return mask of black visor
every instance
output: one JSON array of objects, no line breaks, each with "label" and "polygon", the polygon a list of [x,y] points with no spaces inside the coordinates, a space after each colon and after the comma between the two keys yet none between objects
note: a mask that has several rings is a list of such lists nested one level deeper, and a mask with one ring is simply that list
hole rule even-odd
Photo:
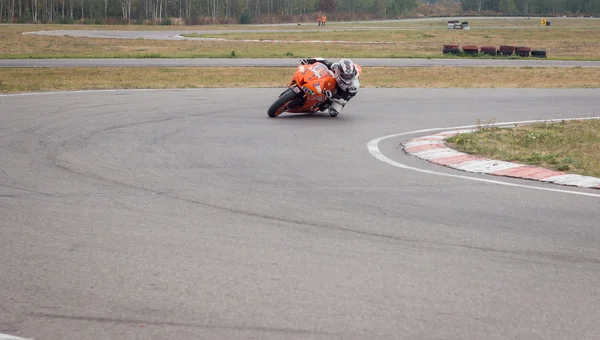
[{"label": "black visor", "polygon": [[341,73],[341,78],[348,81],[348,80],[352,80],[354,76],[354,74],[352,73]]}]

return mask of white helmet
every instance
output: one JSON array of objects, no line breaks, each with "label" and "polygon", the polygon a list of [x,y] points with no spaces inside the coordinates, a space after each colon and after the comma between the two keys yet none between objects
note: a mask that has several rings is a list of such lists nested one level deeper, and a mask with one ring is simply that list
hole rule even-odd
[{"label": "white helmet", "polygon": [[354,64],[351,60],[347,59],[342,59],[337,63],[337,67],[335,69],[335,76],[337,82],[345,85],[350,85],[357,74],[357,70]]}]

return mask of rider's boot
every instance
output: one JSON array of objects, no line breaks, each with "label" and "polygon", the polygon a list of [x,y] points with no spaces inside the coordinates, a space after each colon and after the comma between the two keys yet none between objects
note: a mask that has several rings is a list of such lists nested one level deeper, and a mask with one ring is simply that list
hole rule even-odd
[{"label": "rider's boot", "polygon": [[329,112],[330,116],[335,117],[338,115],[345,105],[345,101],[341,100],[333,100],[331,105],[329,108]]}]

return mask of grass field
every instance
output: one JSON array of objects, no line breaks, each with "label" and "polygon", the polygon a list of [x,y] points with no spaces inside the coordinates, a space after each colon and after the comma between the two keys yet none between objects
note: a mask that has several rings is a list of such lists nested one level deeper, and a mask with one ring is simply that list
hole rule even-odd
[{"label": "grass field", "polygon": [[600,120],[588,120],[584,121],[564,121],[556,123],[544,123],[527,125],[511,128],[502,128],[483,126],[475,132],[467,134],[461,134],[447,139],[448,144],[458,150],[466,153],[479,155],[494,159],[539,166],[565,172],[596,177],[600,177]]},{"label": "grass field", "polygon": [[[151,68],[141,67],[134,68],[0,68],[0,92],[7,93],[35,91],[75,90],[84,89],[187,88],[213,87],[217,88],[256,87],[284,87],[291,78],[294,68],[222,67],[161,67]],[[596,88],[600,87],[600,68],[514,68],[509,69],[493,67],[477,68],[431,67],[389,68],[383,67],[362,68],[364,72],[361,78],[361,86],[365,88]]]},{"label": "grass field", "polygon": [[[549,59],[600,60],[600,19],[559,19],[552,20],[552,26],[540,27],[538,19],[524,20],[492,20],[470,21],[471,30],[448,30],[444,20],[416,22],[398,20],[393,22],[376,22],[365,24],[332,23],[320,28],[315,25],[249,26],[242,25],[204,26],[100,26],[78,25],[0,25],[0,58],[184,58],[219,58],[232,57],[232,51],[239,58],[295,58],[318,55],[327,58],[347,57],[354,58],[362,57],[389,58],[414,57],[441,57],[442,44],[507,45],[527,46],[537,49],[547,49]],[[196,34],[215,29],[252,29],[252,33],[236,33],[201,35],[203,37],[226,38],[232,41],[207,41],[203,40],[167,41],[136,39],[116,39],[23,35],[23,32],[59,29],[146,30],[172,30]],[[361,42],[365,44],[355,44],[336,42],[326,44],[302,42],[306,40],[323,40]],[[286,33],[260,32],[267,29],[272,30],[277,28],[298,31]],[[261,40],[282,40],[286,42],[266,42]],[[256,42],[242,42],[247,39],[259,40]],[[321,30],[316,33],[307,30]]]},{"label": "grass field", "polygon": [[[475,19],[467,17],[459,18],[459,22],[468,21],[472,29],[485,28],[509,28],[532,27],[540,27],[540,17],[520,18],[503,18]],[[405,20],[383,21],[375,21],[355,23],[351,24],[354,26],[369,28],[370,27],[387,27],[410,28],[441,28],[446,28],[447,20],[439,19],[426,20],[412,19]],[[600,20],[597,18],[547,18],[548,21],[551,21],[551,25],[545,28],[567,27],[572,28],[579,28],[583,27],[592,28],[596,28],[600,27]]]}]

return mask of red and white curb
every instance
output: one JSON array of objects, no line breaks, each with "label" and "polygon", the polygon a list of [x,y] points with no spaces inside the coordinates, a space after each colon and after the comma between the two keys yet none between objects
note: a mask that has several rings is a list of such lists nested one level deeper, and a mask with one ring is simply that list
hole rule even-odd
[{"label": "red and white curb", "polygon": [[544,168],[490,159],[471,155],[460,152],[448,147],[444,141],[445,139],[462,133],[474,132],[474,128],[467,130],[458,130],[450,132],[444,132],[412,139],[402,144],[404,151],[408,154],[430,162],[436,164],[467,172],[478,173],[532,180],[570,186],[600,189],[600,178],[571,174],[560,171],[551,170]]}]

